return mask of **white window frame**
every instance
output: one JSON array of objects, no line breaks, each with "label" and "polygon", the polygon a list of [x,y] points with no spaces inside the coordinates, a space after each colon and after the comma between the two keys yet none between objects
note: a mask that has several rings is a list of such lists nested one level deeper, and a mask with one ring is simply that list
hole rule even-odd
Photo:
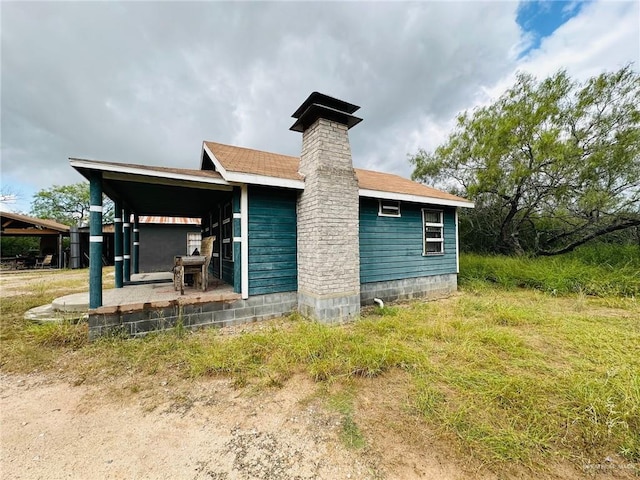
[{"label": "white window frame", "polygon": [[[424,208],[422,211],[422,216],[423,248],[423,256],[432,256],[443,255],[445,254],[444,245],[444,211],[442,210],[428,208]],[[440,238],[427,238],[426,231],[428,227],[435,228],[440,228]],[[439,252],[427,252],[427,243],[439,243],[441,246]],[[434,222],[427,222],[425,218],[425,213],[438,214],[440,221],[436,223]]]},{"label": "white window frame", "polygon": [[391,217],[401,217],[401,213],[400,202],[399,200],[391,200],[379,199],[379,207],[378,216]]},{"label": "white window frame", "polygon": [[[202,239],[202,235],[201,232],[197,232],[187,232],[186,240],[187,244],[187,256],[190,256],[196,247],[200,251]],[[196,244],[194,239],[193,241],[192,239],[193,236],[194,238],[197,234],[198,239]]]}]

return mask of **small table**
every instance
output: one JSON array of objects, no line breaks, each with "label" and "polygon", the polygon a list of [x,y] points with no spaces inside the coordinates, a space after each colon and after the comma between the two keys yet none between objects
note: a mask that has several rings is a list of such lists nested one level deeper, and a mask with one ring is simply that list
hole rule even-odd
[{"label": "small table", "polygon": [[198,277],[202,291],[206,291],[206,276],[208,272],[206,270],[206,256],[198,255],[194,256],[175,256],[173,271],[174,277],[173,281],[175,291],[179,289],[182,295],[184,294],[184,274],[194,274],[194,287]]}]

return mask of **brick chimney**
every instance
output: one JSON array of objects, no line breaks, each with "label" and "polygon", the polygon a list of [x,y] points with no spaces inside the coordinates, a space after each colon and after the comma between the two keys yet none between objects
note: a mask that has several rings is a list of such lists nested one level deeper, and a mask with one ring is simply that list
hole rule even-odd
[{"label": "brick chimney", "polygon": [[300,313],[324,322],[343,321],[359,315],[360,309],[359,236],[359,204],[358,183],[353,166],[348,136],[348,130],[362,120],[352,115],[359,107],[314,91],[292,116],[297,119],[291,130],[303,133],[300,173],[304,176],[305,188],[298,200],[297,210],[298,224],[297,230],[298,266],[298,302]]}]

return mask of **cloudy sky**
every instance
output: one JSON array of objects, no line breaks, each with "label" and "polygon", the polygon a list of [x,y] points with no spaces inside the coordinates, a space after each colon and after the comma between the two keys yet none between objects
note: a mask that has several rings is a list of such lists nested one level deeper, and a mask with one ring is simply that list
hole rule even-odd
[{"label": "cloudy sky", "polygon": [[299,156],[302,135],[290,131],[292,113],[311,92],[316,90],[362,106],[358,114],[365,120],[349,132],[355,166],[407,175],[412,173],[407,158],[419,148],[432,149],[444,141],[457,113],[493,99],[512,83],[516,71],[528,71],[541,78],[563,68],[579,80],[632,63],[640,69],[640,1],[595,1],[585,2],[445,1],[399,2],[86,2],[1,2],[1,168],[3,192],[19,193],[12,210],[28,212],[32,195],[40,189],[83,180],[68,164],[68,156],[129,163],[199,168],[201,141],[207,140]]}]

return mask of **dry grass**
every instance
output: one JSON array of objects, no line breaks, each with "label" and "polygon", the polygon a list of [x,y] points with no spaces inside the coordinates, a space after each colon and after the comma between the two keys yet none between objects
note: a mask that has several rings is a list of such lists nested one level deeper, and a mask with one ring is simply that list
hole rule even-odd
[{"label": "dry grass", "polygon": [[[30,309],[50,303],[59,296],[86,291],[88,283],[88,270],[55,270],[3,271],[0,275],[0,367],[14,371],[30,371],[41,368],[45,369],[68,353],[69,348],[78,348],[87,344],[87,326],[83,323],[79,323],[72,318],[67,322],[61,324],[43,325],[34,325],[24,319],[24,313]],[[103,283],[107,289],[112,282],[113,267],[103,269]]]},{"label": "dry grass", "polygon": [[[426,431],[462,459],[470,458],[499,471],[520,467],[540,472],[559,459],[581,465],[596,464],[607,456],[637,466],[640,458],[640,304],[632,297],[593,297],[582,294],[561,296],[530,290],[504,290],[476,281],[451,299],[432,302],[413,302],[364,311],[361,321],[333,328],[296,317],[260,324],[260,328],[236,335],[223,335],[221,330],[152,334],[143,339],[106,338],[92,343],[86,342],[86,325],[71,322],[57,327],[29,325],[19,319],[26,308],[48,297],[46,292],[3,298],[1,357],[3,371],[51,370],[77,383],[125,376],[138,379],[130,387],[137,390],[154,378],[189,378],[220,375],[233,377],[237,387],[278,387],[300,372],[321,384],[328,407],[342,415],[343,442],[354,449],[384,443],[383,433],[372,426],[371,418],[383,418],[389,432],[408,445],[424,445]],[[395,392],[372,407],[370,392]]]}]

